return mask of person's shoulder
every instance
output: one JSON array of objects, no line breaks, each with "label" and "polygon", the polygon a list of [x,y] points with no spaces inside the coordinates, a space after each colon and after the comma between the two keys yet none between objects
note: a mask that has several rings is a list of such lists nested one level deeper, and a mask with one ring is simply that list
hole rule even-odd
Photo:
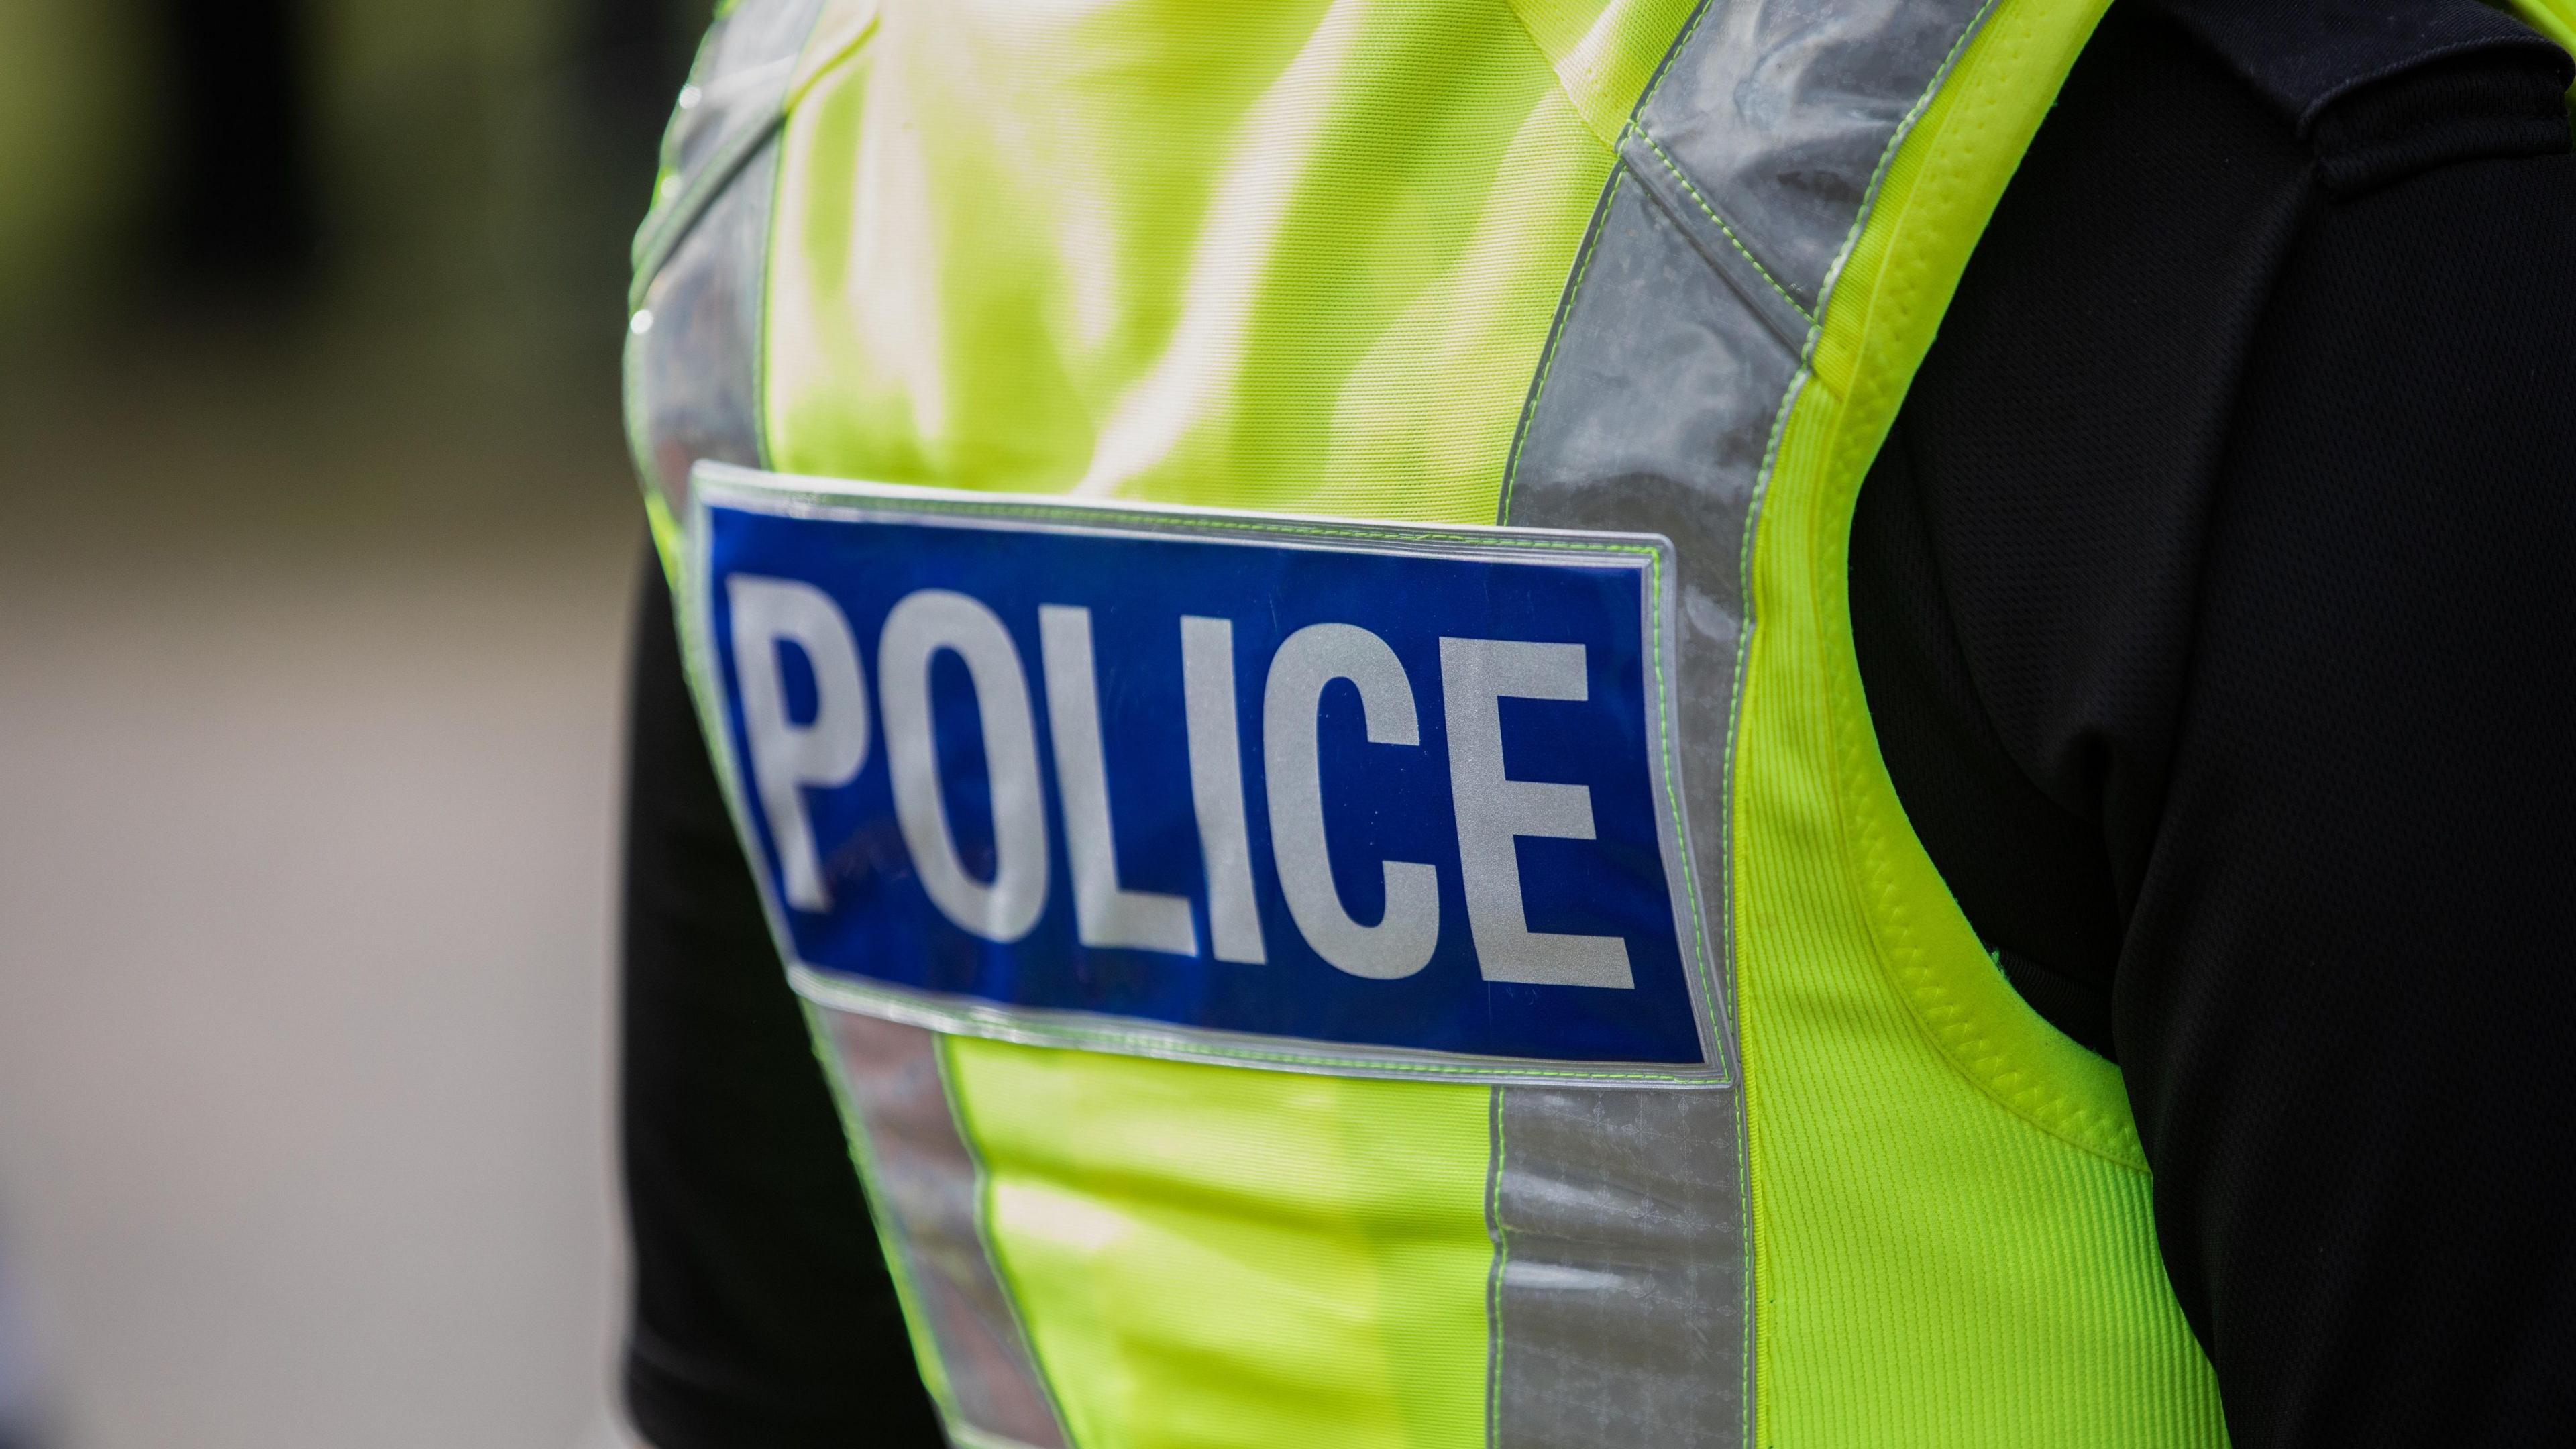
[{"label": "person's shoulder", "polygon": [[2330,192],[2350,196],[2453,163],[2564,154],[2571,148],[2566,94],[2576,68],[2565,50],[2512,15],[2476,0],[2152,0],[2201,54],[2195,58],[2231,75],[2314,164],[2316,179]]}]

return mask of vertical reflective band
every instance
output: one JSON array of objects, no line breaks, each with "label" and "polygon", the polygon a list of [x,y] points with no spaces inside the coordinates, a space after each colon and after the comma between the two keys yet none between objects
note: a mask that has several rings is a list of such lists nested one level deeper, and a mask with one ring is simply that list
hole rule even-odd
[{"label": "vertical reflective band", "polygon": [[755,466],[763,462],[757,395],[763,282],[777,164],[776,132],[795,61],[823,0],[740,0],[710,27],[663,141],[661,179],[634,245],[635,282],[625,364],[627,429],[638,468],[672,518],[684,504],[689,468],[702,458]]},{"label": "vertical reflective band", "polygon": [[1506,774],[1499,700],[1581,701],[1588,697],[1583,645],[1443,637],[1439,642],[1453,799],[1470,925],[1483,978],[1494,981],[1630,989],[1634,984],[1625,942],[1616,936],[1533,933],[1526,924],[1516,841],[1523,836],[1582,840],[1596,839],[1589,789],[1584,785],[1516,780]]},{"label": "vertical reflective band", "polygon": [[[1729,950],[1725,997],[1732,1033],[1730,786],[1739,664],[1751,630],[1744,573],[1778,424],[1805,378],[1805,355],[1888,161],[1984,13],[1983,0],[1863,0],[1826,7],[1786,0],[1739,0],[1700,8],[1632,114],[1535,379],[1503,491],[1500,521],[1521,526],[1664,533],[1679,562],[1680,743],[1691,856]],[[1498,1449],[1563,1449],[1605,1443],[1752,1445],[1753,1342],[1741,1087],[1656,1093],[1498,1087],[1495,1108],[1492,1440]]]},{"label": "vertical reflective band", "polygon": [[1261,965],[1267,959],[1255,892],[1242,777],[1231,621],[1186,615],[1180,623],[1187,740],[1192,794],[1207,878],[1207,909],[1214,958],[1229,962]]},{"label": "vertical reflective band", "polygon": [[763,264],[777,164],[777,148],[771,143],[752,156],[685,232],[644,288],[630,325],[625,370],[627,429],[639,471],[668,518],[676,518],[685,506],[689,469],[701,458],[756,466],[762,459],[756,394]]},{"label": "vertical reflective band", "polygon": [[796,60],[823,7],[823,0],[736,0],[713,22],[703,40],[663,138],[661,160],[667,180],[656,194],[653,211],[637,240],[638,260],[649,254],[658,220],[682,211],[694,187],[719,181],[728,161],[737,158],[777,121]]},{"label": "vertical reflective band", "polygon": [[[1048,841],[1032,710],[1022,663],[1007,629],[986,605],[953,590],[922,589],[904,598],[886,616],[877,657],[887,758],[900,834],[926,894],[957,927],[990,940],[1008,942],[1028,934],[1044,909],[1049,883]],[[968,669],[980,721],[995,839],[990,884],[972,874],[960,851],[942,790],[933,714],[931,671],[937,654],[954,653]]]},{"label": "vertical reflective band", "polygon": [[1394,651],[1378,636],[1353,624],[1321,623],[1303,627],[1281,642],[1266,678],[1262,728],[1273,848],[1279,882],[1293,919],[1316,953],[1341,970],[1366,979],[1389,980],[1410,976],[1427,965],[1438,942],[1439,906],[1435,867],[1417,862],[1383,861],[1384,910],[1378,925],[1364,925],[1350,917],[1333,878],[1320,779],[1318,712],[1327,685],[1346,680],[1358,689],[1369,743],[1418,746],[1418,723],[1410,682]]},{"label": "vertical reflective band", "polygon": [[[757,792],[777,849],[787,904],[808,911],[827,910],[830,902],[803,797],[805,788],[833,788],[849,781],[864,763],[870,742],[866,693],[856,646],[842,613],[821,590],[803,582],[737,574],[726,580],[746,742]],[[814,718],[806,724],[791,723],[779,658],[780,645],[793,644],[807,659],[817,691]]]},{"label": "vertical reflective band", "polygon": [[1749,1445],[1750,1337],[1733,1330],[1735,1307],[1747,1301],[1748,1265],[1737,1090],[1612,1091],[1515,1085],[1495,1088],[1491,1211],[1498,1252],[1492,1293],[1493,1449],[1583,1449],[1612,1444],[1701,1449]]},{"label": "vertical reflective band", "polygon": [[1123,889],[1118,878],[1089,609],[1049,604],[1039,608],[1043,672],[1073,884],[1077,938],[1086,946],[1136,948],[1196,956],[1198,948],[1188,900],[1178,895]]},{"label": "vertical reflective band", "polygon": [[925,1029],[823,1008],[808,1008],[822,1016],[872,1193],[872,1209],[905,1295],[917,1342],[927,1339],[924,1370],[952,1422],[996,1441],[1039,1449],[1062,1449],[1066,1441],[1010,1300],[997,1276],[980,1226],[981,1168],[958,1130],[937,1036]]}]

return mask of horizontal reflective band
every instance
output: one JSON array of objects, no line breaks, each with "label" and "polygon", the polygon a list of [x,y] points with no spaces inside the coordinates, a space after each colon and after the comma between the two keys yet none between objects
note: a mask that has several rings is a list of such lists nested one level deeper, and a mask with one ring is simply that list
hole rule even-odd
[{"label": "horizontal reflective band", "polygon": [[696,474],[685,583],[692,672],[790,971],[807,995],[842,1008],[1002,1039],[1316,1071],[1678,1083],[1723,1080],[1708,941],[1686,857],[1671,715],[1671,545],[1653,536],[1370,525],[784,478],[710,464]]}]

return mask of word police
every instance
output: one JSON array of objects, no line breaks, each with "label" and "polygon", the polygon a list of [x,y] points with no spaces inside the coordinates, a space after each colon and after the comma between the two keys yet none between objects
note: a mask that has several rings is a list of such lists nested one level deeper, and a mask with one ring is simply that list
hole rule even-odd
[{"label": "word police", "polygon": [[[956,928],[995,942],[1018,941],[1038,924],[1051,888],[1050,855],[1036,716],[1026,670],[1011,633],[991,608],[963,592],[928,587],[905,594],[887,613],[878,638],[875,721],[858,643],[844,613],[822,589],[801,581],[737,573],[726,579],[732,653],[752,780],[779,858],[785,903],[804,912],[831,909],[804,792],[846,786],[881,753],[902,841],[927,897]],[[1182,614],[1171,639],[1183,706],[1188,786],[1202,854],[1209,939],[1202,944],[1187,898],[1124,885],[1117,861],[1091,609],[1048,602],[1037,609],[1044,696],[1079,942],[1257,965],[1268,956],[1256,902],[1241,764],[1234,628],[1228,619]],[[1437,645],[1458,856],[1478,969],[1485,980],[1630,989],[1634,978],[1622,938],[1532,931],[1526,923],[1517,840],[1596,838],[1590,791],[1584,784],[1516,779],[1506,773],[1501,700],[1583,702],[1588,694],[1583,644],[1440,636]],[[1440,894],[1433,864],[1382,860],[1383,910],[1373,924],[1354,919],[1333,881],[1318,744],[1319,705],[1333,682],[1355,687],[1370,744],[1416,746],[1422,741],[1413,683],[1388,642],[1358,624],[1318,621],[1291,632],[1268,660],[1260,697],[1261,749],[1274,880],[1303,939],[1324,961],[1356,977],[1396,980],[1427,966],[1440,935]],[[944,800],[931,700],[933,662],[953,653],[970,677],[989,784],[995,849],[989,880],[969,871]],[[792,719],[780,666],[782,645],[799,650],[811,671],[813,708],[806,720]]]}]

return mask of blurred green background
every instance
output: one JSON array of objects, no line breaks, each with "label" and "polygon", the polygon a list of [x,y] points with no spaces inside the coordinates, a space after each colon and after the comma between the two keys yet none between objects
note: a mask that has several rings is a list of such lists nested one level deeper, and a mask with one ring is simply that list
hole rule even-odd
[{"label": "blurred green background", "polygon": [[660,122],[707,16],[705,0],[0,0],[0,848],[0,1266],[26,1326],[23,1360],[48,1448],[608,1445],[618,1299],[609,1027],[620,672],[641,535],[615,405],[627,239],[645,201]]}]

